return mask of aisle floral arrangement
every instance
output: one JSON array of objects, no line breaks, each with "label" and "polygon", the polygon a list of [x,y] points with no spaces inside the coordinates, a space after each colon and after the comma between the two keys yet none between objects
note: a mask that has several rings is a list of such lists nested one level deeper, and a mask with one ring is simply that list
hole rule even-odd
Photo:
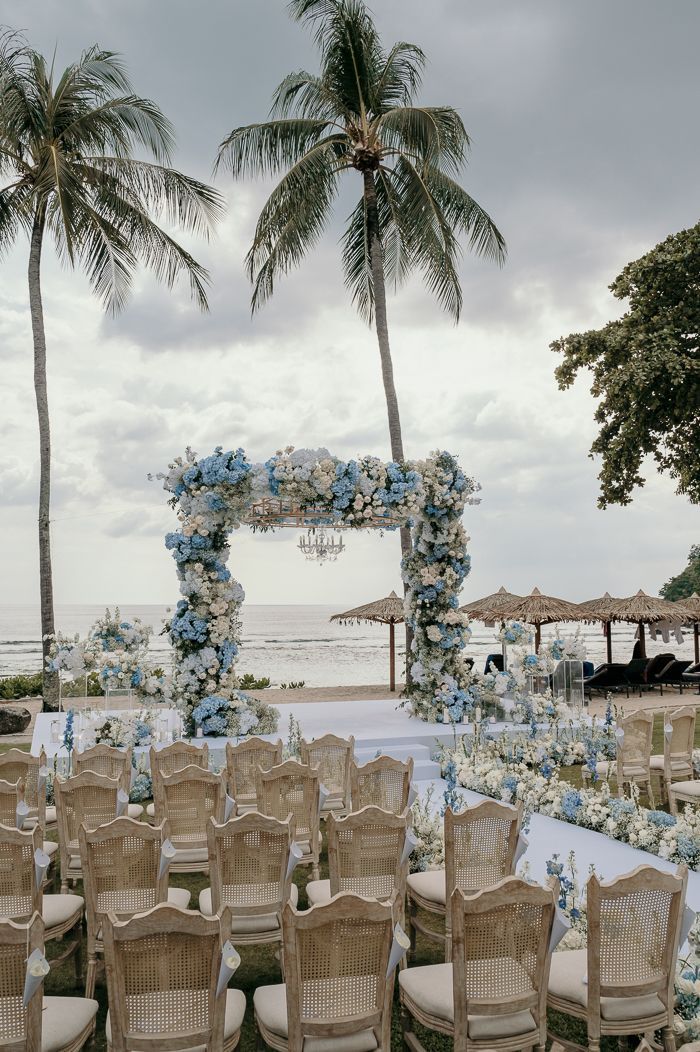
[{"label": "aisle floral arrangement", "polygon": [[543,754],[535,766],[515,753],[504,757],[498,750],[487,748],[470,751],[470,745],[463,739],[455,750],[447,751],[443,756],[443,773],[448,785],[447,791],[458,795],[459,786],[508,803],[522,801],[527,814],[535,812],[599,832],[670,861],[686,864],[693,869],[700,868],[700,811],[688,806],[682,815],[673,816],[664,811],[653,810],[639,805],[639,789],[633,785],[631,796],[622,799],[611,795],[605,782],[600,788],[576,788],[559,777],[558,766],[547,754]]},{"label": "aisle floral arrangement", "polygon": [[318,516],[318,523],[358,529],[412,527],[414,547],[401,569],[408,588],[405,615],[414,632],[414,683],[408,700],[413,711],[426,720],[440,719],[447,704],[456,716],[472,703],[461,686],[463,670],[462,651],[468,638],[467,620],[458,608],[458,593],[470,566],[461,516],[479,486],[463,474],[453,456],[441,451],[422,462],[385,463],[371,456],[345,462],[323,450],[281,450],[262,464],[251,464],[242,449],[226,452],[219,446],[211,456],[200,459],[190,450],[170,464],[167,472],[160,475],[181,527],[166,536],[166,546],[174,555],[182,597],[168,627],[176,658],[176,689],[187,719],[195,724],[194,711],[199,710],[199,726],[216,728],[229,721],[251,725],[250,733],[262,733],[262,719],[271,732],[274,709],[263,717],[250,698],[240,693],[236,668],[240,644],[240,611],[245,592],[227,568],[230,533],[242,524],[254,504],[273,498]]}]

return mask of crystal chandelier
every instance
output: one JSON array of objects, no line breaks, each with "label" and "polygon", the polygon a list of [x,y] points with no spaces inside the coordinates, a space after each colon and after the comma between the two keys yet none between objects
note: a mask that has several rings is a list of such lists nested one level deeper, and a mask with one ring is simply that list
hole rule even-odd
[{"label": "crystal chandelier", "polygon": [[312,560],[322,564],[328,561],[336,561],[339,554],[345,550],[345,544],[340,535],[332,531],[327,532],[324,527],[316,527],[308,530],[306,536],[302,536],[298,543],[298,547],[308,561]]}]

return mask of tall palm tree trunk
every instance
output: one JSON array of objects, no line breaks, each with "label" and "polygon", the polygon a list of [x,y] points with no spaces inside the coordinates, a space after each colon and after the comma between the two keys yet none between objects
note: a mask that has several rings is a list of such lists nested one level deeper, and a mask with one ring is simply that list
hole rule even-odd
[{"label": "tall palm tree trunk", "polygon": [[46,637],[54,634],[54,619],[50,532],[50,489],[51,449],[46,367],[46,347],[40,279],[41,254],[46,215],[44,207],[40,207],[35,216],[31,236],[28,271],[29,298],[34,350],[34,383],[39,427],[40,449],[40,480],[38,526],[43,673],[43,710],[56,708],[58,699],[58,675],[46,673],[46,664],[50,642]]},{"label": "tall palm tree trunk", "polygon": [[[375,180],[372,170],[363,170],[365,205],[366,209],[371,271],[374,297],[375,322],[387,408],[392,459],[399,463],[405,461],[398,401],[395,387],[388,329],[385,280]],[[410,685],[410,656],[413,633],[407,622],[405,626],[406,644],[406,686]],[[409,527],[401,527],[400,536],[402,557],[408,556],[412,549],[411,533]],[[404,596],[408,589],[404,582]]]}]

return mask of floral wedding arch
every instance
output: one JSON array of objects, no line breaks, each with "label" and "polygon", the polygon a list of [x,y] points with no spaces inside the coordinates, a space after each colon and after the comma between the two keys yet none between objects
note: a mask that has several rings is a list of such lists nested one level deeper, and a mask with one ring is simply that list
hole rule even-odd
[{"label": "floral wedding arch", "polygon": [[200,459],[189,449],[161,475],[181,525],[164,540],[176,563],[182,597],[167,627],[175,654],[175,688],[190,726],[201,725],[205,734],[274,733],[278,712],[239,690],[236,668],[240,644],[240,611],[245,592],[227,568],[230,534],[242,525],[264,530],[288,526],[393,530],[406,525],[412,529],[413,550],[402,562],[402,579],[407,583],[406,620],[414,630],[412,679],[408,702],[413,713],[428,721],[459,720],[473,702],[464,684],[462,652],[469,637],[467,618],[459,610],[458,594],[470,567],[466,535],[461,522],[466,503],[475,503],[478,484],[464,475],[453,455],[438,451],[425,460],[400,465],[370,457],[344,462],[325,450],[281,450],[263,464],[250,463],[242,449],[225,453],[219,446],[210,456]]}]

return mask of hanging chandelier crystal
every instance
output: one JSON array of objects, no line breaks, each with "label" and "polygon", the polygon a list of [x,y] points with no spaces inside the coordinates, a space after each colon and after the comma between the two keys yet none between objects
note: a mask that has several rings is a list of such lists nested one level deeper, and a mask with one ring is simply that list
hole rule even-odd
[{"label": "hanging chandelier crystal", "polygon": [[298,543],[298,547],[307,560],[322,564],[329,561],[336,561],[339,554],[345,550],[345,545],[341,535],[332,531],[328,531],[323,527],[315,527],[308,530],[305,536],[301,537]]}]

